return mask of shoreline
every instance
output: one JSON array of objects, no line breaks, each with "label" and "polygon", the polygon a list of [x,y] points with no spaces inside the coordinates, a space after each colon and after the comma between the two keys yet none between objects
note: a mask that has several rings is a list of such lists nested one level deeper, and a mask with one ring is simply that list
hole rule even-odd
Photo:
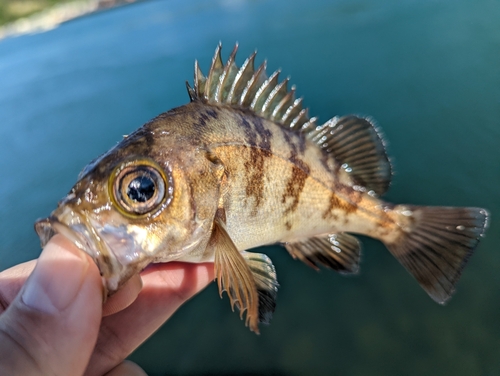
[{"label": "shoreline", "polygon": [[99,11],[137,2],[142,0],[77,0],[69,2],[58,4],[29,16],[21,18],[10,23],[0,26],[0,41],[7,38],[11,38],[23,35],[40,33],[54,29],[63,23],[79,17]]}]

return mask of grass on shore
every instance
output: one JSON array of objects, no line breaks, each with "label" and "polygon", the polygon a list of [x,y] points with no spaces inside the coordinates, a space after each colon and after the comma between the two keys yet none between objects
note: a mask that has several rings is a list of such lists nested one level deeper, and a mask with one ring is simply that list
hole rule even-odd
[{"label": "grass on shore", "polygon": [[71,0],[0,0],[0,26],[14,21],[20,18],[26,17],[41,11],[54,5],[57,4],[70,1]]}]

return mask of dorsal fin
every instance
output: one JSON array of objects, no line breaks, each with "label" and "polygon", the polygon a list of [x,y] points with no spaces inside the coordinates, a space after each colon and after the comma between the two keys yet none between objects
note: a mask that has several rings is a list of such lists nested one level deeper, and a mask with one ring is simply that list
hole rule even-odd
[{"label": "dorsal fin", "polygon": [[310,119],[307,114],[307,110],[302,107],[302,98],[295,99],[295,88],[287,89],[288,78],[282,81],[279,80],[280,70],[276,71],[268,77],[266,71],[266,64],[265,60],[256,70],[254,66],[256,52],[246,59],[240,69],[236,64],[235,59],[238,45],[235,46],[226,63],[223,64],[221,56],[221,43],[216,49],[207,78],[202,74],[197,61],[195,65],[194,89],[188,86],[188,92],[192,101],[199,100],[210,103],[228,104],[252,110],[258,115],[294,130],[302,131],[306,129],[313,129],[315,125],[315,118]]},{"label": "dorsal fin", "polygon": [[266,73],[266,61],[255,70],[254,66],[256,51],[238,68],[235,61],[238,45],[236,44],[226,63],[223,64],[221,56],[221,43],[217,46],[207,78],[202,73],[196,61],[195,66],[194,89],[187,85],[189,95],[192,101],[199,100],[208,103],[224,104],[252,110],[255,114],[292,130],[303,133],[337,161],[349,172],[355,184],[362,190],[371,191],[378,195],[384,194],[389,185],[391,176],[391,166],[385,151],[384,143],[379,133],[370,120],[354,116],[331,119],[321,126],[316,126],[316,118],[309,118],[308,111],[302,106],[302,98],[295,99],[295,86],[288,90],[288,78],[280,82],[279,78],[280,70],[276,71],[268,77]]},{"label": "dorsal fin", "polygon": [[307,137],[325,150],[341,163],[345,171],[349,173],[360,190],[371,190],[378,195],[384,194],[389,186],[392,174],[391,165],[387,156],[383,140],[373,122],[369,119],[351,115],[339,118],[335,117],[308,133]]}]

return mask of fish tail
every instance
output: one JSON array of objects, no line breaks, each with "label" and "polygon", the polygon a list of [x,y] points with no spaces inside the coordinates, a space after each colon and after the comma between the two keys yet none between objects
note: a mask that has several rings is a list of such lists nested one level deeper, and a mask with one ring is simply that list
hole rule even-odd
[{"label": "fish tail", "polygon": [[395,240],[385,243],[389,250],[418,282],[431,298],[442,305],[450,298],[461,275],[463,269],[485,231],[487,224],[488,213],[485,209],[477,208],[436,207],[400,205],[395,207],[393,211],[394,217],[401,229],[401,234]]}]

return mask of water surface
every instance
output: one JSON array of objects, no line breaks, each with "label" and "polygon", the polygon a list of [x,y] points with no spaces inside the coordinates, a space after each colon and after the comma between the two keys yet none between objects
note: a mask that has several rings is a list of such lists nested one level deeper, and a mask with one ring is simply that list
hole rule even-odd
[{"label": "water surface", "polygon": [[440,0],[328,1],[169,1],[145,2],[78,19],[47,33],[4,40],[0,44],[0,197],[0,265],[2,269],[37,256],[41,250],[32,224],[36,218],[46,216],[74,183],[77,175],[86,163],[115,144],[120,138],[156,115],[188,101],[184,80],[192,80],[194,58],[206,73],[217,42],[223,41],[225,59],[236,41],[240,42],[239,64],[257,47],[259,63],[267,57],[269,70],[283,68],[283,76],[290,75],[311,114],[325,121],[332,116],[351,113],[373,116],[384,132],[396,172],[386,200],[402,203],[485,207],[493,213],[490,229],[464,273],[456,295],[446,307],[437,306],[378,242],[365,238],[361,275],[348,279],[325,269],[318,273],[291,259],[281,247],[265,248],[275,264],[281,286],[277,310],[271,326],[263,328],[260,337],[249,332],[229,307],[228,299],[220,300],[214,284],[180,309],[162,329],[130,357],[152,375],[175,374],[273,374],[300,375],[323,374],[348,375],[494,375],[500,373],[500,253],[499,199],[500,175],[500,5],[495,1]]}]

